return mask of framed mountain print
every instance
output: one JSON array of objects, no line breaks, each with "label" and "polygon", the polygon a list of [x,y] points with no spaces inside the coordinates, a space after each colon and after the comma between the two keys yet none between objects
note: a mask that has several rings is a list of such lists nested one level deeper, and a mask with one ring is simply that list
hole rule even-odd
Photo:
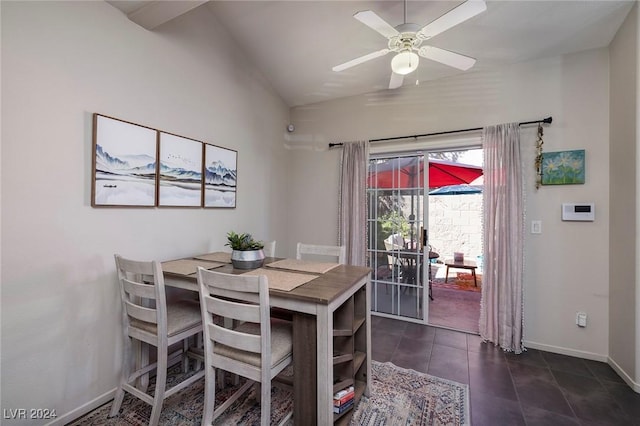
[{"label": "framed mountain print", "polygon": [[179,206],[202,207],[202,178],[203,146],[202,142],[163,132],[160,132],[159,141],[159,167],[158,206]]},{"label": "framed mountain print", "polygon": [[205,143],[204,166],[204,207],[231,208],[236,208],[237,186],[237,151],[232,150]]},{"label": "framed mountain print", "polygon": [[158,132],[154,129],[98,114],[94,114],[92,181],[92,207],[111,206],[154,207],[156,203],[157,138]]}]

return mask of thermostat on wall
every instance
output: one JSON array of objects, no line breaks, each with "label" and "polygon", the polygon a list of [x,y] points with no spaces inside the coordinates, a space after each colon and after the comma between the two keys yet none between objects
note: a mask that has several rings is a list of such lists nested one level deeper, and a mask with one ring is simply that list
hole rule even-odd
[{"label": "thermostat on wall", "polygon": [[595,221],[595,210],[594,203],[562,203],[562,221]]}]

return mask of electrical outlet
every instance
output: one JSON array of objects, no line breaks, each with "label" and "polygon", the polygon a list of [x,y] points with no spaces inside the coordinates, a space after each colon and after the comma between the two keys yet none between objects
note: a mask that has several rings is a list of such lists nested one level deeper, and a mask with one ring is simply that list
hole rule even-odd
[{"label": "electrical outlet", "polygon": [[583,312],[577,312],[576,315],[576,324],[580,327],[586,327],[587,323],[587,314]]},{"label": "electrical outlet", "polygon": [[542,232],[542,224],[540,220],[532,220],[531,225],[531,233],[534,234],[541,234]]}]

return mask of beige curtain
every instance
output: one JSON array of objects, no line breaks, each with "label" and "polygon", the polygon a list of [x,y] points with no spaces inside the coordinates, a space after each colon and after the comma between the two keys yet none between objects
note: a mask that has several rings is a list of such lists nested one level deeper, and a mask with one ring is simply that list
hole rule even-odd
[{"label": "beige curtain", "polygon": [[344,143],[342,156],[341,167],[339,211],[339,243],[346,246],[346,264],[366,266],[366,221],[367,217],[366,206],[366,184],[369,150],[369,143],[365,141]]},{"label": "beige curtain", "polygon": [[484,166],[484,187],[483,191],[484,213],[484,263],[480,323],[480,334],[483,339],[492,342],[505,350],[522,353],[523,313],[524,217],[523,183],[520,147],[520,130],[517,122],[486,127],[483,132]]}]

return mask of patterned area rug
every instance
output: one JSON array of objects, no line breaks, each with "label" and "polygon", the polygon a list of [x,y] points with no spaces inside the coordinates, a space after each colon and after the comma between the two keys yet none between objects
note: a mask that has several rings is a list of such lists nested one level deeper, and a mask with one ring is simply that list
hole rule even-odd
[{"label": "patterned area rug", "polygon": [[352,418],[351,425],[422,425],[470,425],[468,385],[401,368],[389,362],[385,363],[372,362],[372,387],[369,398],[363,397]]},{"label": "patterned area rug", "polygon": [[[373,360],[370,397],[363,397],[356,408],[351,421],[351,425],[453,425],[470,425],[468,386],[455,382],[400,368],[390,363],[378,363]],[[190,387],[183,390],[165,401],[160,419],[160,425],[201,425],[204,391],[204,378]],[[105,425],[147,425],[152,408],[147,404],[126,394],[119,416],[107,418],[111,405],[111,401],[71,423],[72,426]],[[260,407],[256,397],[256,388],[253,387],[221,416],[214,424],[219,425],[259,425]],[[271,424],[278,424],[292,408],[292,394],[275,386],[272,390],[272,411]],[[216,402],[222,401],[232,394],[242,383],[236,385],[229,384],[224,390],[216,392]],[[171,384],[181,379],[180,368],[172,368],[168,379]]]},{"label": "patterned area rug", "polygon": [[436,287],[457,290],[477,292],[481,292],[481,280],[478,285],[480,286],[476,287],[471,279],[461,281],[461,284],[458,284],[456,279],[452,276],[447,283],[444,282],[444,278],[437,278],[432,281],[432,286]]}]

